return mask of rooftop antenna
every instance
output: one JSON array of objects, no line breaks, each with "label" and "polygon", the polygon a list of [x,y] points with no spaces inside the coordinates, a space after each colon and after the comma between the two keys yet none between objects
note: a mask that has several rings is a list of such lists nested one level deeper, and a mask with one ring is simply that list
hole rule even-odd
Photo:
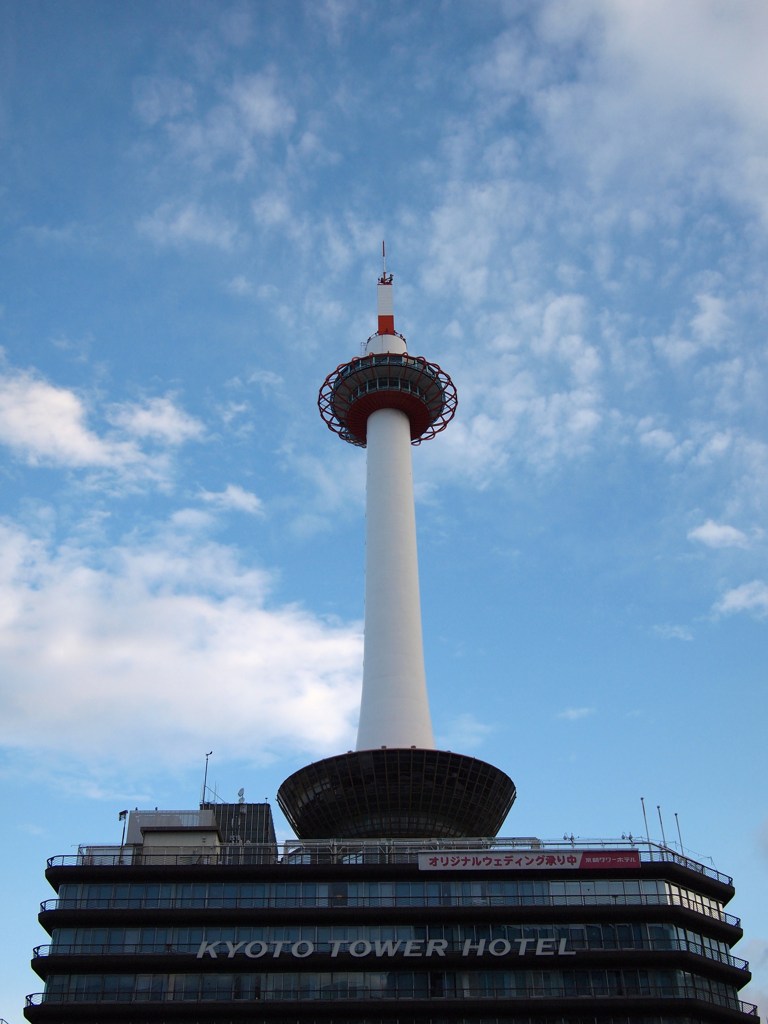
[{"label": "rooftop antenna", "polygon": [[126,809],[119,812],[118,820],[122,822],[122,834],[121,838],[119,862],[121,865],[123,862],[123,857],[125,842],[127,818],[129,813],[130,812]]},{"label": "rooftop antenna", "polygon": [[245,800],[244,795],[244,789],[242,786],[238,791],[238,801],[240,804],[244,804]]},{"label": "rooftop antenna", "polygon": [[649,831],[644,797],[641,796],[640,799],[644,821],[645,831],[646,840],[648,844],[649,851],[649,855],[651,855],[651,844],[650,835]]},{"label": "rooftop antenna", "polygon": [[659,818],[662,836],[664,848],[668,848],[667,842],[664,830],[663,822],[661,812],[660,805],[657,805],[657,810]]},{"label": "rooftop antenna", "polygon": [[387,274],[385,241],[382,241],[382,274],[379,280],[379,284],[387,284],[391,285],[393,280],[393,274]]},{"label": "rooftop antenna", "polygon": [[209,757],[212,755],[213,751],[211,751],[205,754],[205,767],[203,785],[201,797],[201,807],[205,802],[207,786],[208,765]]},{"label": "rooftop antenna", "polygon": [[679,842],[681,854],[684,854],[684,850],[682,838],[680,828],[678,814],[677,812],[674,812],[674,816],[676,824]]},{"label": "rooftop antenna", "polygon": [[649,839],[649,832],[644,797],[641,796],[640,799],[646,834],[646,838]]}]

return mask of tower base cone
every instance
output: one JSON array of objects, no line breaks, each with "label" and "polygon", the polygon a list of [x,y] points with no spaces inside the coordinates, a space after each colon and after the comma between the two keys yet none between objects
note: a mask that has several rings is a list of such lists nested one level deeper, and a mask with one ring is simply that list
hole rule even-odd
[{"label": "tower base cone", "polygon": [[505,773],[486,762],[452,752],[412,748],[383,748],[346,753],[313,763],[296,772],[283,782],[277,794],[278,803],[299,839],[354,838],[454,838],[496,835],[516,798],[515,785]]}]

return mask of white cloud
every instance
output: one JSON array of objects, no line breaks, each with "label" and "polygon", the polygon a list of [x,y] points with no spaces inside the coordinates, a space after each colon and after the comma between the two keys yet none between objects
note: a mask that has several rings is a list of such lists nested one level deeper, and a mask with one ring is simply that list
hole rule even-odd
[{"label": "white cloud", "polygon": [[619,189],[632,189],[639,202],[665,202],[665,186],[688,179],[711,191],[713,186],[752,203],[768,215],[766,148],[768,134],[760,100],[768,88],[768,77],[762,43],[768,31],[768,10],[762,3],[725,4],[680,0],[671,5],[661,0],[587,0],[574,19],[572,5],[558,0],[543,7],[540,28],[552,48],[578,55],[579,73],[566,81],[527,77],[529,91],[534,90],[535,103],[550,134],[553,153],[582,164],[593,187],[602,188],[608,183]]},{"label": "white cloud", "polygon": [[289,202],[284,195],[272,192],[262,195],[252,203],[252,212],[257,223],[262,226],[271,227],[290,225],[293,217]]},{"label": "white cloud", "polygon": [[720,358],[712,361],[698,371],[696,378],[696,387],[700,394],[711,396],[710,407],[722,416],[731,420],[742,421],[745,411],[761,409],[766,387],[765,367],[760,365],[761,361],[759,352],[750,351],[750,345],[745,345],[741,353],[731,358]]},{"label": "white cloud", "polygon": [[263,513],[263,504],[260,498],[237,485],[230,484],[221,492],[215,492],[203,491],[201,495],[202,499],[220,509],[240,511],[250,514],[257,515]]},{"label": "white cloud", "polygon": [[[250,414],[251,408],[247,402],[229,401],[231,402],[222,403],[217,410],[218,414],[227,427],[232,426],[235,422]],[[242,429],[250,431],[252,428],[252,423],[250,417]]]},{"label": "white cloud", "polygon": [[[527,203],[530,199],[523,187],[504,178],[479,185],[469,180],[448,189],[443,202],[434,209],[431,216],[430,249],[423,280],[424,287],[431,293],[449,287],[453,295],[453,309],[460,300],[472,305],[480,303],[487,298],[492,285],[501,268],[495,258],[498,241],[506,236],[513,238],[519,237],[528,219]],[[513,255],[508,251],[507,260]]]},{"label": "white cloud", "polygon": [[[141,120],[150,128],[163,127],[163,141],[170,145],[170,154],[185,171],[209,173],[218,167],[223,171],[231,185],[232,177],[239,182],[255,167],[267,164],[272,158],[271,145],[289,135],[296,119],[295,109],[272,71],[236,76],[226,82],[212,78],[213,90],[205,105],[189,84],[173,78],[151,77],[138,80],[135,86],[135,109]],[[210,230],[210,214],[201,226],[199,214],[191,227],[186,223],[175,226],[196,241],[205,240]],[[168,214],[161,210],[160,224],[156,223],[158,216],[142,225],[146,233],[166,235]],[[231,226],[219,225],[217,235],[226,237]],[[189,211],[183,211],[186,221],[190,220]],[[210,68],[203,73],[207,77],[212,75]]]},{"label": "white cloud", "polygon": [[230,95],[248,133],[252,135],[264,135],[269,136],[289,130],[295,121],[295,112],[291,104],[278,92],[277,85],[273,77],[267,74],[254,74],[238,78],[231,88]]},{"label": "white cloud", "polygon": [[653,627],[653,632],[662,639],[689,641],[693,641],[693,634],[689,628],[683,626],[667,624],[660,624]]},{"label": "white cloud", "polygon": [[506,464],[526,463],[537,471],[546,472],[570,459],[587,456],[599,442],[606,417],[602,361],[596,346],[586,340],[592,327],[587,299],[581,295],[566,293],[519,305],[498,315],[485,313],[472,327],[472,335],[488,339],[487,348],[464,344],[454,350],[452,360],[444,362],[460,389],[459,409],[455,421],[423,459],[452,476],[460,466],[462,478],[482,487],[499,476]]},{"label": "white cloud", "polygon": [[579,707],[575,708],[567,708],[557,714],[557,718],[558,718],[570,721],[575,721],[583,719],[592,715],[595,713],[595,709],[590,707]]},{"label": "white cloud", "polygon": [[630,60],[643,87],[661,100],[663,107],[690,102],[711,104],[711,109],[727,112],[737,122],[765,134],[765,126],[760,98],[768,87],[768,71],[765,66],[762,42],[768,29],[768,12],[763,4],[753,3],[723,6],[718,3],[680,0],[671,8],[662,0],[648,0],[639,6],[631,0],[596,0],[592,7],[604,15],[606,51],[616,60]]},{"label": "white cloud", "polygon": [[[449,460],[471,468],[465,477],[483,486],[522,459],[541,470],[592,454],[609,440],[622,445],[635,422],[641,446],[670,467],[691,466],[702,476],[719,470],[736,476],[741,458],[726,465],[725,455],[749,444],[749,416],[762,414],[766,364],[755,345],[741,351],[740,319],[757,322],[762,314],[747,267],[742,291],[730,291],[727,259],[712,261],[707,272],[690,273],[692,255],[683,227],[715,244],[727,227],[701,197],[759,198],[741,189],[741,161],[732,155],[745,146],[768,167],[768,133],[749,134],[758,106],[733,84],[740,77],[768,79],[752,33],[767,17],[743,10],[726,25],[715,5],[681,2],[670,21],[664,5],[589,0],[575,13],[572,5],[555,0],[536,7],[532,35],[513,29],[474,50],[466,88],[483,113],[473,123],[457,114],[443,133],[443,183],[426,224],[424,288],[428,295],[443,293],[469,340],[475,365],[441,359],[460,387],[460,410],[437,454],[425,458],[447,470]],[[564,168],[576,187],[559,193],[539,186],[547,177],[516,174],[514,159],[501,168],[493,159],[509,130],[509,110],[515,105],[533,124],[524,166],[539,167],[540,146],[547,146],[545,173]],[[713,53],[721,30],[727,35],[726,60],[746,61],[723,90],[713,90],[700,52]],[[635,316],[646,290],[659,294],[659,306],[642,319]],[[684,48],[685,80],[675,57],[679,45]],[[659,88],[659,81],[679,84],[680,88]],[[701,39],[701,51],[692,49],[691,39]],[[558,279],[564,294],[552,293]],[[493,307],[502,311],[493,325]]]},{"label": "white cloud", "polygon": [[180,79],[166,76],[144,76],[135,80],[133,87],[134,101],[134,109],[140,119],[150,126],[168,118],[175,118],[191,112],[194,108],[195,102],[194,90],[191,84]]},{"label": "white cloud", "polygon": [[710,519],[701,525],[689,531],[687,536],[689,540],[697,541],[708,547],[714,548],[735,547],[746,548],[749,544],[747,536],[744,532],[732,526],[725,524],[719,524]]},{"label": "white cloud", "polygon": [[479,720],[471,713],[463,713],[448,723],[439,739],[439,744],[442,748],[452,750],[474,750],[481,747],[483,743],[494,731],[494,727]]},{"label": "white cloud", "polygon": [[170,518],[170,525],[181,534],[205,533],[214,523],[214,516],[202,510],[193,508],[183,508],[174,512]]},{"label": "white cloud", "polygon": [[332,45],[338,46],[342,40],[347,23],[354,23],[359,29],[361,21],[368,21],[368,9],[353,0],[315,0],[312,4],[307,7],[307,11],[312,20],[317,23]]},{"label": "white cloud", "polygon": [[202,423],[178,407],[169,396],[149,398],[141,403],[128,403],[114,407],[109,416],[110,421],[130,435],[141,438],[148,438],[174,445],[178,445],[190,440],[202,438],[205,429]]},{"label": "white cloud", "polygon": [[653,340],[654,349],[666,358],[673,367],[679,368],[694,358],[700,352],[700,346],[689,339],[673,332],[673,333],[656,337]]},{"label": "white cloud", "polygon": [[282,387],[284,383],[284,379],[279,375],[273,371],[269,370],[258,369],[249,374],[248,383],[258,385],[264,392],[269,392]]},{"label": "white cloud", "polygon": [[126,542],[105,553],[72,545],[54,546],[47,537],[34,537],[13,522],[0,525],[0,655],[4,664],[0,704],[0,739],[9,747],[33,752],[76,755],[84,760],[105,758],[125,764],[150,751],[155,762],[173,763],[219,738],[232,757],[254,758],[280,747],[322,752],[347,745],[358,700],[362,651],[359,627],[330,624],[295,605],[269,606],[269,578],[265,572],[242,565],[230,548],[205,540],[203,521],[172,523],[146,544]]},{"label": "white cloud", "polygon": [[555,66],[546,49],[542,49],[533,56],[523,34],[516,29],[500,33],[494,40],[488,53],[483,54],[483,60],[472,70],[473,78],[480,89],[509,103],[524,97],[534,95],[551,81]]},{"label": "white cloud", "polygon": [[735,440],[734,436],[727,430],[719,430],[717,423],[713,422],[704,426],[696,440],[698,448],[692,461],[696,466],[705,466],[722,461],[723,456],[744,444],[745,438],[739,438]]},{"label": "white cloud", "polygon": [[157,208],[154,213],[142,217],[137,224],[137,231],[157,244],[163,246],[182,246],[190,243],[210,246],[227,251],[232,250],[237,238],[237,227],[224,217],[206,210],[198,204],[190,202],[185,205],[166,203]]},{"label": "white cloud", "polygon": [[123,466],[142,461],[142,453],[132,442],[102,439],[87,426],[87,412],[82,399],[69,389],[58,387],[30,373],[10,371],[0,375],[0,441],[32,464],[48,464],[76,467],[89,467]]},{"label": "white cloud", "polygon": [[545,472],[571,458],[582,457],[591,451],[602,419],[599,403],[599,393],[590,388],[558,389],[543,373],[541,381],[533,374],[522,371],[514,373],[499,365],[495,377],[481,381],[463,377],[459,413],[439,442],[429,446],[420,458],[435,471],[480,486],[496,481],[510,462],[522,461],[537,471]]},{"label": "white cloud", "polygon": [[758,618],[768,618],[768,584],[761,580],[754,580],[750,582],[729,590],[723,596],[715,605],[713,611],[718,614],[725,615],[745,612],[752,614]]},{"label": "white cloud", "polygon": [[696,337],[704,344],[711,345],[720,342],[730,322],[725,310],[725,303],[723,299],[707,294],[700,294],[695,297],[700,311],[691,319],[691,328]]},{"label": "white cloud", "polygon": [[672,432],[665,428],[655,425],[652,418],[644,418],[637,425],[638,439],[643,446],[664,456],[665,460],[669,462],[677,462],[685,455],[689,453],[690,445],[684,442],[680,443]]},{"label": "white cloud", "polygon": [[[111,481],[130,486],[148,482],[163,486],[168,483],[172,467],[167,449],[188,440],[201,438],[204,430],[203,424],[178,408],[168,396],[139,403],[125,403],[111,406],[106,413],[113,429],[98,433],[88,422],[96,417],[98,409],[92,408],[73,390],[52,384],[33,372],[6,368],[0,371],[0,443],[29,465],[93,471],[91,476],[103,485]],[[152,451],[144,450],[141,441],[155,441]]]},{"label": "white cloud", "polygon": [[237,275],[227,283],[226,288],[230,294],[238,296],[246,296],[252,294],[254,290],[253,285],[244,275]]},{"label": "white cloud", "polygon": [[60,334],[51,338],[51,344],[58,350],[68,353],[74,361],[81,363],[87,363],[93,345],[94,339],[90,332],[81,337],[75,338]]},{"label": "white cloud", "polygon": [[[701,293],[695,296],[697,311],[685,322],[682,314],[676,318],[671,331],[666,334],[655,337],[652,342],[655,350],[665,357],[674,368],[679,369],[694,359],[720,347],[726,339],[731,322],[726,310],[725,300],[706,293]],[[721,376],[723,371],[723,361],[715,363],[717,376]]]}]

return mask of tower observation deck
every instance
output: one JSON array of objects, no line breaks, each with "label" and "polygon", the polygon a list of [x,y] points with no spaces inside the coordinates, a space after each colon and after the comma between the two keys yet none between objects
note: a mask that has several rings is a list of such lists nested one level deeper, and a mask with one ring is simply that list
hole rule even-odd
[{"label": "tower observation deck", "polygon": [[435,749],[424,668],[411,455],[411,448],[445,429],[456,411],[457,393],[450,376],[438,365],[408,353],[405,337],[395,330],[391,275],[385,265],[378,280],[378,329],[366,342],[364,354],[338,366],[323,382],[317,403],[325,424],[347,442],[367,449],[366,510],[366,568],[363,688],[356,751],[311,764],[290,776],[279,789],[278,802],[300,838],[363,837],[393,838],[495,836],[516,797],[514,783],[503,771],[475,758]]}]

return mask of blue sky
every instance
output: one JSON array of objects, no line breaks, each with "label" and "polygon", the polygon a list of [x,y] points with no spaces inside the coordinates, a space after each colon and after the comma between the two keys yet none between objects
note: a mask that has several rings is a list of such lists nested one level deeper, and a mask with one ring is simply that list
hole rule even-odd
[{"label": "blue sky", "polygon": [[119,842],[122,807],[195,807],[209,750],[209,779],[223,798],[273,799],[280,782],[303,763],[353,746],[361,676],[365,455],[328,432],[315,408],[319,384],[375,330],[375,285],[382,237],[395,275],[396,318],[411,350],[441,364],[458,385],[459,412],[447,431],[414,451],[427,676],[438,744],[492,761],[516,779],[519,795],[503,834],[605,837],[644,833],[640,797],[646,798],[651,836],[677,839],[676,812],[685,850],[735,876],[746,938],[737,951],[754,967],[753,1001],[768,993],[766,686],[768,445],[767,417],[768,69],[764,58],[768,11],[761,0],[542,0],[538,2],[189,2],[6,2],[0,11],[0,700],[4,905],[0,1016],[19,1024],[24,993],[40,990],[27,956],[46,937],[35,921],[46,856],[71,853],[78,842]]}]

